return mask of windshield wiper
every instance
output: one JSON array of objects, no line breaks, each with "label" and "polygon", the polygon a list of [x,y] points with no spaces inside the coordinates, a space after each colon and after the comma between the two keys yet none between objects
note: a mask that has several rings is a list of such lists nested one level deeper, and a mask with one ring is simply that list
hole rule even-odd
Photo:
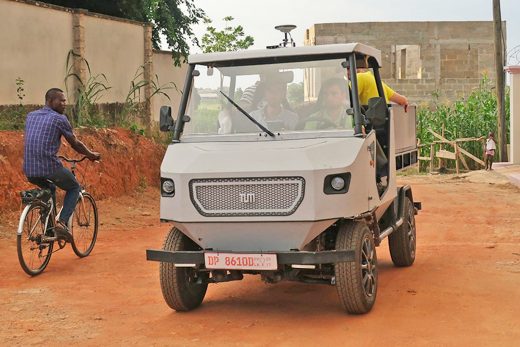
[{"label": "windshield wiper", "polygon": [[234,106],[244,115],[251,121],[255,124],[263,131],[272,137],[275,137],[275,134],[265,127],[255,119],[248,113],[232,100],[231,98],[221,91],[219,92]]}]

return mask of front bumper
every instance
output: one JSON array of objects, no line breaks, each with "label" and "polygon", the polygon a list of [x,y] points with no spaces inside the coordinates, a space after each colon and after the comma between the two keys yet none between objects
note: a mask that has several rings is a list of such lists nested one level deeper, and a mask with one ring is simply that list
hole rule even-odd
[{"label": "front bumper", "polygon": [[[341,251],[331,250],[333,251],[309,252],[307,251],[263,252],[267,254],[276,254],[278,265],[294,265],[292,264],[305,265],[332,264],[342,262],[350,262],[355,261],[355,252],[351,250],[339,250]],[[151,250],[146,250],[147,260],[172,263],[177,264],[193,264],[198,267],[205,264],[204,259],[204,255],[205,251],[181,251]],[[221,252],[224,253],[234,253],[239,254],[247,252]],[[259,253],[257,251],[246,253]],[[212,254],[216,251],[210,251]]]}]

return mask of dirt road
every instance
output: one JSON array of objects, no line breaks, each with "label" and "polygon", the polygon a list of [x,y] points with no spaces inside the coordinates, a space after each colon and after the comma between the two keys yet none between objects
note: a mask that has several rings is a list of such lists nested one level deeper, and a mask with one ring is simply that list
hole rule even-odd
[{"label": "dirt road", "polygon": [[469,182],[449,177],[433,178],[423,176],[404,179],[414,185],[414,199],[423,201],[423,210],[417,218],[418,232],[417,261],[411,268],[397,269],[392,266],[386,240],[379,249],[380,281],[377,302],[371,313],[361,316],[347,315],[341,310],[334,287],[291,283],[266,285],[256,277],[246,277],[245,281],[211,285],[202,307],[190,313],[175,313],[166,306],[159,288],[158,263],[145,261],[145,249],[160,247],[169,226],[158,224],[156,192],[151,191],[131,197],[100,202],[102,225],[98,242],[91,257],[77,259],[69,247],[53,255],[50,265],[41,276],[28,278],[20,268],[17,260],[13,227],[4,222],[0,229],[0,345],[56,344],[119,345],[299,345],[395,345],[517,345],[520,335],[520,191],[508,185]]}]

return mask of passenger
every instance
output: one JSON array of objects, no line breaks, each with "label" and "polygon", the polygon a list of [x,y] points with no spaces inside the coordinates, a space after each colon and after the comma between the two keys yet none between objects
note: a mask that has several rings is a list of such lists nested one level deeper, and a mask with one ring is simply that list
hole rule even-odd
[{"label": "passenger", "polygon": [[294,130],[298,122],[298,115],[290,109],[286,99],[286,83],[278,79],[272,79],[265,82],[264,99],[264,105],[256,111],[251,112],[251,116],[272,131],[289,130]]},{"label": "passenger", "polygon": [[318,111],[310,115],[300,127],[304,130],[344,129],[353,129],[353,117],[346,114],[348,95],[347,85],[344,79],[338,78],[333,78],[324,82],[321,87],[316,106],[318,107]]},{"label": "passenger", "polygon": [[[364,67],[357,68],[357,74],[358,90],[359,100],[361,105],[368,105],[368,100],[375,97],[379,97],[376,82],[373,73]],[[408,99],[404,96],[398,93],[391,88],[386,83],[382,82],[383,87],[386,101],[387,103],[392,102],[403,106],[406,112],[409,104]],[[366,60],[360,62],[362,66],[368,66],[368,62]],[[350,68],[347,68],[347,72],[350,81]]]}]

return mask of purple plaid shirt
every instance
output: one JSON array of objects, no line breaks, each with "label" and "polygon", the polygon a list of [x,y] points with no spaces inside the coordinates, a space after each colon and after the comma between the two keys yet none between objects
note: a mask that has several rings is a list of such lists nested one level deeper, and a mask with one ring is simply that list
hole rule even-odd
[{"label": "purple plaid shirt", "polygon": [[66,116],[60,114],[46,106],[41,109],[29,113],[26,120],[24,146],[24,161],[23,168],[24,172],[27,177],[42,177],[50,175],[63,166],[57,156],[61,143],[61,136],[68,138],[73,136],[72,128]]}]

